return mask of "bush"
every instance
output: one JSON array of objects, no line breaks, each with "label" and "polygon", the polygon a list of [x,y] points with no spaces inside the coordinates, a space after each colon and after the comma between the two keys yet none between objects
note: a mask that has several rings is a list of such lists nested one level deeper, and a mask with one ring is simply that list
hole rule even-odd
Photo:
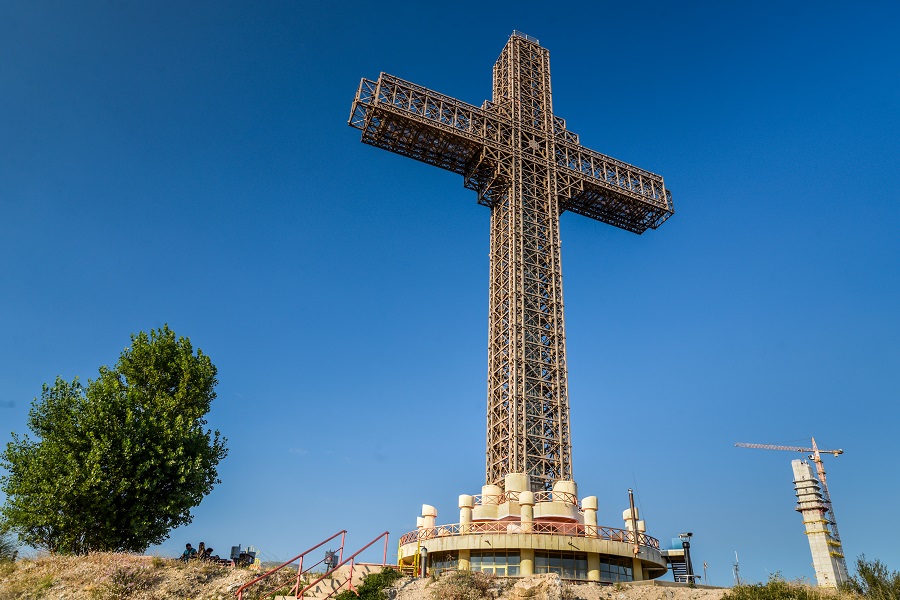
[{"label": "bush", "polygon": [[99,600],[117,600],[130,597],[142,591],[149,589],[151,582],[145,567],[118,566],[111,572],[107,581],[97,590],[92,595]]},{"label": "bush", "polygon": [[492,575],[475,571],[458,571],[441,577],[432,589],[431,593],[433,600],[479,600],[494,597],[493,590],[496,585],[497,578]]},{"label": "bush", "polygon": [[335,596],[335,600],[384,600],[383,590],[391,587],[396,580],[403,577],[397,570],[385,567],[380,573],[370,573],[364,579],[362,584],[356,588],[357,594],[350,590],[346,590],[341,592]]},{"label": "bush", "polygon": [[773,574],[767,583],[761,583],[736,586],[722,596],[722,600],[833,600],[837,597],[836,593],[817,589],[801,582],[789,582],[784,580],[780,573]]},{"label": "bush", "polygon": [[857,572],[843,589],[858,594],[868,599],[877,600],[900,600],[900,572],[895,571],[889,572],[886,566],[877,559],[871,562],[866,560],[865,555],[861,555],[856,562]]}]

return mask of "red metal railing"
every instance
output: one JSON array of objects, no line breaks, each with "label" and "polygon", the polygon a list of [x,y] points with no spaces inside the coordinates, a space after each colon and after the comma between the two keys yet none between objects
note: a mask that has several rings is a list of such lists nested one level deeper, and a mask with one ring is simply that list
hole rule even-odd
[{"label": "red metal railing", "polygon": [[[399,540],[401,545],[419,541],[449,536],[488,534],[518,534],[561,535],[592,538],[629,543],[635,543],[635,532],[611,527],[586,525],[576,523],[532,522],[528,531],[528,525],[517,521],[492,521],[490,522],[475,522],[463,525],[459,523],[419,529],[405,534]],[[637,544],[659,550],[659,543],[657,539],[640,532],[637,537]]]},{"label": "red metal railing", "polygon": [[386,561],[388,540],[389,532],[385,531],[346,559],[340,561],[338,565],[332,568],[317,579],[310,583],[295,595],[300,598],[304,598],[304,594],[344,565],[349,563],[350,567],[347,580],[336,587],[325,598],[329,598],[340,590],[346,584],[348,584],[348,589],[356,592],[352,582],[356,557],[371,546],[383,536],[385,540],[382,567],[387,567],[396,568],[392,565],[387,565]]},{"label": "red metal railing", "polygon": [[276,572],[286,567],[299,559],[298,572],[296,582],[292,590],[292,594],[296,595],[299,587],[302,575],[324,562],[324,558],[318,562],[304,569],[303,562],[305,555],[312,551],[317,549],[341,535],[340,554],[342,558],[345,538],[347,531],[342,530],[282,564],[274,568],[240,587],[237,591],[236,594],[238,600],[243,600],[243,594],[246,589],[267,578]]},{"label": "red metal railing", "polygon": [[578,507],[578,500],[575,494],[567,492],[551,491],[539,491],[534,493],[534,498],[536,503],[545,502],[560,502]]},{"label": "red metal railing", "polygon": [[[568,492],[550,491],[542,490],[534,493],[534,499],[536,503],[541,502],[559,502],[575,506],[579,506],[578,500],[576,495]],[[521,492],[511,491],[497,495],[479,494],[473,495],[474,506],[487,505],[500,505],[510,501],[518,502]]]}]

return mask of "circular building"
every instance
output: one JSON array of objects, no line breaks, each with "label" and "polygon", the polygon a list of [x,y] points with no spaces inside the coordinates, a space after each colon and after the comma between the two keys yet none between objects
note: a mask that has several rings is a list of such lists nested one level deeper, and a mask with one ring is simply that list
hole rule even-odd
[{"label": "circular building", "polygon": [[433,506],[424,505],[415,530],[401,536],[398,557],[401,565],[420,567],[422,559],[429,574],[448,570],[470,570],[510,577],[557,572],[563,579],[612,583],[653,579],[665,574],[667,567],[658,540],[647,535],[636,508],[628,508],[623,512],[624,529],[597,524],[598,501],[596,495],[578,499],[576,482],[572,481],[556,481],[551,491],[532,491],[529,475],[522,473],[510,473],[504,479],[504,487],[486,484],[479,495],[460,495],[459,500],[460,522],[441,525],[436,524],[437,512]]}]

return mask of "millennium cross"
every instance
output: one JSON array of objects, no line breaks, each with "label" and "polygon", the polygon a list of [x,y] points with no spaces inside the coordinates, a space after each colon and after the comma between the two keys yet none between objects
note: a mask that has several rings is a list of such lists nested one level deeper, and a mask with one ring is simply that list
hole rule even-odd
[{"label": "millennium cross", "polygon": [[673,214],[671,195],[660,176],[580,146],[578,135],[568,131],[564,120],[552,114],[549,54],[534,38],[514,31],[493,68],[493,99],[477,107],[381,72],[378,80],[361,79],[348,124],[361,130],[363,142],[461,174],[466,187],[476,192],[479,203],[491,208],[488,387],[486,483],[502,485],[507,473],[529,473],[534,491],[551,489],[555,480],[573,480],[565,350],[559,226],[559,215],[566,210],[640,234],[648,228],[656,228]]}]

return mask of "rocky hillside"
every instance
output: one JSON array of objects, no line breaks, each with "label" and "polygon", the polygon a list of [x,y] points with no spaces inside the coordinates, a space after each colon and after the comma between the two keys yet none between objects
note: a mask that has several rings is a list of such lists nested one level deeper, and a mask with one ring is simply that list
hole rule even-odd
[{"label": "rocky hillside", "polygon": [[478,599],[511,600],[720,600],[727,589],[700,586],[691,589],[684,584],[644,582],[610,585],[562,582],[558,575],[538,575],[517,580],[501,579],[473,574],[465,574],[460,577],[452,576],[436,579],[407,579],[399,581],[389,595],[392,600],[474,600]]},{"label": "rocky hillside", "polygon": [[[0,563],[0,600],[52,599],[57,600],[213,600],[234,598],[236,590],[244,583],[258,576],[257,572],[205,564],[185,564],[173,559],[118,554],[99,553],[81,557],[63,556],[46,556],[9,563]],[[437,579],[401,579],[387,595],[394,600],[476,600],[481,598],[500,600],[719,600],[725,590],[668,585],[629,584],[612,586],[564,583],[555,575],[537,576],[514,581],[473,574],[468,577],[444,577]],[[291,582],[291,573],[285,573],[281,580],[267,585],[263,591],[272,591],[280,585],[284,590]],[[244,597],[257,600],[261,595],[251,594]]]}]

